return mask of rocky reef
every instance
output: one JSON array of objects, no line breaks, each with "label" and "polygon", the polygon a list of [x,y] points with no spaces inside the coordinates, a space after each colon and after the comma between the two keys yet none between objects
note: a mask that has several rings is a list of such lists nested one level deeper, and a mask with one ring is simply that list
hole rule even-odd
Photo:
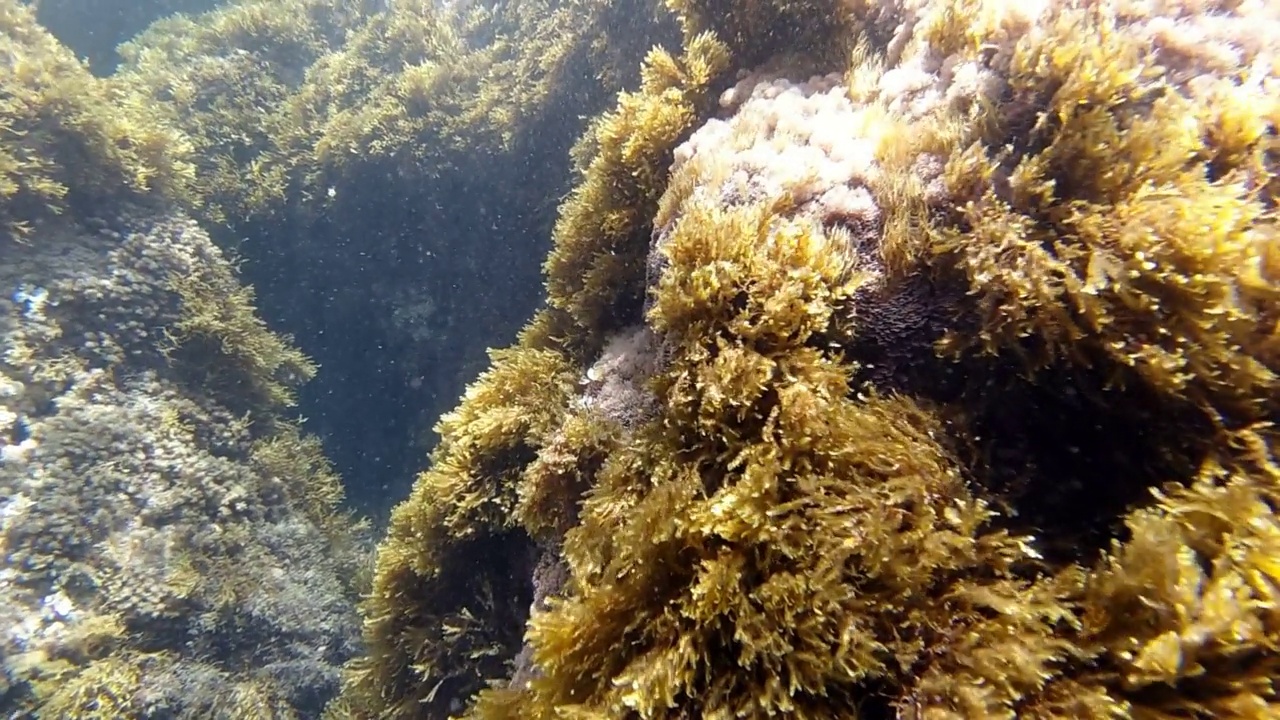
[{"label": "rocky reef", "polygon": [[80,718],[315,717],[339,687],[339,669],[360,647],[355,600],[364,560],[362,530],[342,508],[343,490],[315,440],[286,416],[297,388],[316,368],[288,339],[272,333],[255,313],[252,290],[240,282],[232,261],[176,203],[195,176],[176,131],[93,76],[37,24],[27,8],[5,0],[0,10],[0,267],[0,676],[0,714],[5,717]]},{"label": "rocky reef", "polygon": [[[1275,199],[1280,185],[1280,11],[1263,0],[712,0],[441,3],[424,0],[235,0],[206,15],[162,19],[120,50],[120,72],[97,79],[16,0],[0,0],[0,695],[0,715],[49,718],[895,718],[1136,718],[1146,720],[1270,717],[1280,705],[1280,466],[1275,463],[1280,257]],[[322,444],[286,416],[317,366],[262,316],[323,359],[318,395],[349,399],[316,420],[353,486],[383,500],[426,439],[422,421],[455,396],[458,377],[480,375],[439,423],[429,465],[394,512],[371,569]],[[523,323],[517,341],[482,361],[482,348]],[[363,592],[363,645],[353,598]]]},{"label": "rocky reef", "polygon": [[[102,221],[97,228],[49,222],[33,227],[31,244],[5,243],[0,281],[13,295],[1,300],[0,431],[0,547],[6,562],[0,573],[0,648],[15,707],[32,706],[41,718],[314,716],[337,687],[338,668],[359,646],[354,600],[355,556],[338,505],[342,492],[313,439],[245,404],[247,373],[210,349],[200,329],[194,309],[237,289],[226,260],[191,220],[135,210],[124,220]],[[171,278],[182,278],[214,296],[201,299]]]},{"label": "rocky reef", "polygon": [[618,718],[1262,718],[1279,708],[1280,630],[1280,467],[1275,463],[1279,253],[1275,210],[1280,126],[1280,15],[1266,3],[670,0],[685,36],[679,52],[651,51],[638,90],[625,92],[579,144],[581,179],[562,205],[546,272],[548,301],[439,425],[442,440],[381,544],[364,627],[369,656],[356,662],[333,717]]}]

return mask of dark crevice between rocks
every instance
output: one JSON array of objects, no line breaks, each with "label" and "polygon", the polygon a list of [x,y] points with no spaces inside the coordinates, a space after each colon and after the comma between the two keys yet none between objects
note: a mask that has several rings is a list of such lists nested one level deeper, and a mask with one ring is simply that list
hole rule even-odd
[{"label": "dark crevice between rocks", "polygon": [[449,627],[466,628],[457,641],[443,636],[427,638],[429,646],[449,648],[437,672],[444,678],[432,698],[423,704],[428,717],[443,717],[460,712],[472,698],[492,680],[511,676],[524,642],[524,633],[537,592],[536,579],[539,553],[536,545],[524,531],[513,530],[465,541],[449,552],[438,576],[431,581],[424,597],[409,605],[419,613],[435,615],[438,621],[427,625],[413,624],[418,628],[434,627],[430,634],[442,633]]}]

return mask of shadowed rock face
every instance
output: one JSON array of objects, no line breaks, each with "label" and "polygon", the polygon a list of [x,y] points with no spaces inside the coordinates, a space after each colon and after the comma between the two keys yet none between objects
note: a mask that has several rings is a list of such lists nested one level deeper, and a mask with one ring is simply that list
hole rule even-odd
[{"label": "shadowed rock face", "polygon": [[[569,570],[562,557],[559,547],[544,548],[539,554],[536,566],[532,574],[534,593],[534,598],[530,608],[534,610],[547,608],[546,599],[561,595],[569,578]],[[521,648],[514,661],[514,667],[509,685],[514,689],[522,688],[539,673],[532,657],[533,647],[526,643]]]}]

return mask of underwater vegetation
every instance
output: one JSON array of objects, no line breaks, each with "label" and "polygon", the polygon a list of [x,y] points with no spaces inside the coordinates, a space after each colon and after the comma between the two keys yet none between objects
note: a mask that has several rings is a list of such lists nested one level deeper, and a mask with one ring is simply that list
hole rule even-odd
[{"label": "underwater vegetation", "polygon": [[181,136],[145,104],[119,94],[89,74],[73,56],[33,20],[31,10],[16,1],[0,4],[0,68],[3,72],[5,92],[0,97],[0,230],[22,233],[34,218],[102,203],[133,199],[152,191],[180,198],[195,174]]},{"label": "underwater vegetation", "polygon": [[[0,545],[6,557],[0,584],[5,634],[0,640],[0,711],[17,717],[315,717],[337,687],[337,667],[357,650],[352,597],[368,581],[362,530],[342,509],[344,493],[318,442],[282,417],[317,366],[287,339],[268,331],[254,305],[269,303],[275,326],[300,326],[278,308],[309,308],[306,290],[321,292],[362,325],[383,324],[432,379],[466,366],[468,339],[439,321],[493,326],[514,308],[509,337],[537,294],[536,243],[545,243],[558,194],[568,185],[569,147],[590,114],[605,106],[658,35],[676,37],[674,23],[643,2],[558,6],[530,2],[444,12],[427,3],[381,3],[235,2],[209,14],[166,18],[123,49],[120,72],[98,79],[39,25],[31,7],[1,2],[0,168],[3,376],[0,412]],[[476,287],[501,285],[528,273],[525,302],[514,292],[497,304],[478,302]],[[478,227],[496,238],[489,243],[458,241]],[[260,272],[257,290],[241,282],[240,270]],[[432,256],[440,288],[420,267]]]},{"label": "underwater vegetation", "polygon": [[331,718],[1263,718],[1280,709],[1280,469],[1275,460],[1280,292],[1275,200],[1280,146],[1280,11],[1263,3],[706,1],[669,0],[684,35],[678,51],[651,50],[638,88],[622,93],[574,151],[581,177],[561,208],[545,270],[548,297],[513,347],[501,351],[439,426],[441,442],[380,544],[372,592],[364,605],[367,656],[355,661]]},{"label": "underwater vegetation", "polygon": [[127,0],[25,0],[36,12],[37,22],[88,64],[91,71],[98,76],[107,75],[115,69],[120,59],[116,48],[159,18],[181,12],[190,13],[209,10],[219,4],[219,0],[150,0],[144,3]]},{"label": "underwater vegetation", "polygon": [[13,718],[94,719],[235,717],[314,718],[338,689],[341,665],[358,652],[359,628],[355,605],[366,555],[363,529],[343,507],[343,487],[314,438],[287,417],[296,388],[317,369],[291,342],[267,329],[231,260],[180,207],[196,176],[185,138],[146,103],[125,96],[107,80],[97,79],[35,22],[31,9],[12,0],[0,0],[0,316],[0,715]]},{"label": "underwater vegetation", "polygon": [[[458,4],[241,0],[204,15],[164,19],[124,48],[120,72],[96,79],[15,0],[0,0],[0,543],[0,709],[51,718],[264,717],[392,718],[1265,718],[1280,707],[1280,468],[1276,462],[1280,11],[1268,3],[1223,1],[763,0]],[[378,326],[411,373],[445,379],[415,400],[428,408],[477,363],[465,326],[513,328],[515,313],[528,323],[441,419],[429,466],[393,515],[366,588],[359,537],[321,444],[283,416],[317,366],[260,316],[294,327]],[[544,255],[545,303],[528,318],[537,294],[528,257]],[[242,284],[231,248],[267,283]],[[302,311],[318,296],[335,297],[318,320]],[[387,431],[347,427],[356,447]],[[365,593],[362,649],[352,597]]]}]

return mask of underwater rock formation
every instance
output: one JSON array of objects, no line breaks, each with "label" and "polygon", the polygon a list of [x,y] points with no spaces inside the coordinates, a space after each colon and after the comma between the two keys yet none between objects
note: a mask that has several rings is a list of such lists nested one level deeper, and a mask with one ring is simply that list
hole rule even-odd
[{"label": "underwater rock formation", "polygon": [[12,0],[0,0],[0,336],[0,716],[70,718],[316,717],[338,687],[339,667],[358,650],[357,579],[362,557],[359,529],[341,508],[343,489],[313,439],[282,417],[297,388],[316,368],[286,339],[271,333],[254,311],[252,290],[240,283],[232,263],[199,226],[172,205],[192,175],[179,136],[142,107],[122,100],[36,25],[30,12]]},{"label": "underwater rock formation", "polygon": [[634,68],[652,43],[679,38],[672,18],[655,13],[655,0],[560,2],[517,0],[490,4],[355,0],[237,0],[204,15],[163,20],[121,49],[126,60],[112,82],[184,132],[200,179],[188,211],[245,259],[245,275],[259,290],[261,312],[292,333],[324,370],[303,391],[301,407],[349,483],[351,500],[382,513],[403,496],[434,440],[431,427],[487,362],[486,348],[510,343],[541,296],[540,262],[547,251],[557,198],[570,188],[573,145],[592,115],[609,106],[618,90],[634,82]]},{"label": "underwater rock formation", "polygon": [[341,492],[310,440],[254,410],[232,409],[208,383],[210,369],[221,368],[241,399],[248,395],[233,365],[202,348],[198,365],[186,359],[182,326],[193,302],[173,278],[208,282],[207,292],[235,291],[229,265],[191,220],[134,210],[127,219],[78,225],[48,221],[33,228],[29,244],[4,239],[0,283],[14,292],[0,301],[0,548],[6,562],[0,572],[0,647],[13,697],[10,709],[31,704],[40,717],[117,718],[221,716],[286,717],[315,715],[336,687],[339,666],[358,646],[352,589],[343,577],[355,568],[333,541],[341,537],[336,504]]},{"label": "underwater rock formation", "polygon": [[583,178],[563,206],[546,269],[549,298],[512,349],[501,351],[440,427],[442,442],[381,543],[364,631],[370,654],[356,663],[334,716],[414,718],[1191,718],[1267,716],[1280,708],[1280,467],[1275,463],[1280,277],[1275,201],[1280,165],[1280,12],[1264,3],[995,2],[952,0],[886,2],[671,0],[686,35],[682,53],[651,52],[637,92],[624,93],[583,142]]}]

